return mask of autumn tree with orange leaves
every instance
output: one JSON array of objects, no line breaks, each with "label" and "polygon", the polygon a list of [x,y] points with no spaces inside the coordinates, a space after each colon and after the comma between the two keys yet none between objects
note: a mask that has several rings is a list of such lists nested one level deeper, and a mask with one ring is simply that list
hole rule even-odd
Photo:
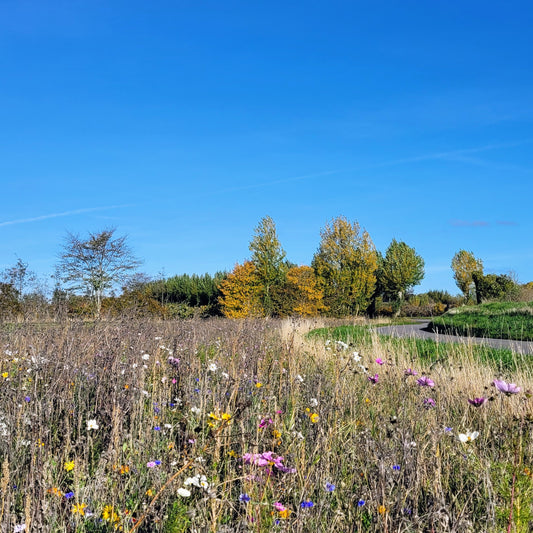
[{"label": "autumn tree with orange leaves", "polygon": [[222,294],[219,300],[224,315],[229,318],[243,318],[257,316],[262,316],[263,312],[260,300],[260,292],[261,288],[255,265],[250,261],[246,261],[241,265],[237,263],[233,270],[220,285],[220,290]]}]

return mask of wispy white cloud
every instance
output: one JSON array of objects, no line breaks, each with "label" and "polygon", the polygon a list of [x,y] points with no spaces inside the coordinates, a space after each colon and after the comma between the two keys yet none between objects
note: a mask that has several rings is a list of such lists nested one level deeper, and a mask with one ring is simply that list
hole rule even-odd
[{"label": "wispy white cloud", "polygon": [[471,221],[463,220],[459,220],[455,219],[450,221],[450,225],[457,227],[485,227],[489,226],[489,222],[480,220]]},{"label": "wispy white cloud", "polygon": [[102,206],[101,207],[85,208],[57,213],[46,214],[35,217],[26,218],[0,222],[0,227],[20,224],[36,222],[49,219],[70,216],[86,213],[106,210],[127,207],[131,206],[131,204],[126,204],[124,205]]},{"label": "wispy white cloud", "polygon": [[443,152],[436,152],[405,158],[384,162],[375,166],[390,166],[414,162],[443,159],[458,158],[464,155],[484,152],[506,148],[510,148],[524,145],[533,144],[533,139],[524,139],[520,140],[503,143],[490,144],[479,147],[461,149]]},{"label": "wispy white cloud", "polygon": [[518,223],[513,221],[500,220],[496,222],[496,224],[506,226],[518,226]]}]

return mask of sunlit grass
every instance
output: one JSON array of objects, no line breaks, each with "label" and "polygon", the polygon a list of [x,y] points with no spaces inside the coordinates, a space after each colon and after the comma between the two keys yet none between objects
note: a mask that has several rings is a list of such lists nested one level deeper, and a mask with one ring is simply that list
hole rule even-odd
[{"label": "sunlit grass", "polygon": [[[472,346],[434,346],[385,338],[366,328],[323,330],[308,337],[308,331],[319,324],[297,321],[207,321],[102,323],[89,326],[72,324],[36,329],[29,326],[4,330],[0,335],[0,465],[0,526],[8,532],[26,525],[26,531],[82,532],[125,531],[160,532],[191,531],[507,531],[527,531],[531,518],[533,451],[531,432],[533,414],[528,392],[533,383],[529,364],[501,364],[492,356],[483,359]],[[495,377],[517,383],[522,392],[506,396],[491,386]],[[486,397],[488,401],[479,408],[469,404],[467,399]],[[435,386],[422,386],[416,381],[423,377]]]}]

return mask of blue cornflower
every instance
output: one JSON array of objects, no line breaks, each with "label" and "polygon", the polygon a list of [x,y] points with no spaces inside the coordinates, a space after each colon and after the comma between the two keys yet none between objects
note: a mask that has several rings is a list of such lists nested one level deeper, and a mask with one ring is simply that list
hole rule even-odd
[{"label": "blue cornflower", "polygon": [[314,503],[310,500],[308,501],[302,501],[300,505],[302,509],[303,508],[310,508],[314,506]]},{"label": "blue cornflower", "polygon": [[239,501],[246,503],[247,503],[251,500],[250,496],[245,493],[241,493],[239,497]]},{"label": "blue cornflower", "polygon": [[398,471],[400,470],[400,465],[393,465],[393,470]]},{"label": "blue cornflower", "polygon": [[155,465],[159,466],[160,464],[161,466],[161,462],[160,460],[156,460],[154,461]]},{"label": "blue cornflower", "polygon": [[366,502],[364,501],[366,500],[360,499],[357,503],[358,507],[360,507],[364,506]]},{"label": "blue cornflower", "polygon": [[328,482],[327,484],[326,482],[326,490],[330,492],[333,492],[335,490],[336,486],[333,484]]},{"label": "blue cornflower", "polygon": [[31,400],[30,396],[25,396],[24,400],[27,402],[30,402]]},{"label": "blue cornflower", "polygon": [[70,492],[64,494],[66,495],[64,495],[66,499],[70,499],[74,497],[74,492],[70,491]]},{"label": "blue cornflower", "polygon": [[160,429],[160,426],[155,426],[154,429],[156,431],[160,431],[161,427]]}]

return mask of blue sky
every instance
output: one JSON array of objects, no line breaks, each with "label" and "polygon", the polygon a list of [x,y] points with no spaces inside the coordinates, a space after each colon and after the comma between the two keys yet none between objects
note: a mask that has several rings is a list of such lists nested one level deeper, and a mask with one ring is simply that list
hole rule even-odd
[{"label": "blue sky", "polygon": [[320,241],[320,228],[341,214],[365,227],[378,249],[384,252],[393,238],[413,246],[426,262],[426,276],[416,293],[437,288],[457,293],[449,263],[457,250],[468,249],[484,262],[486,272],[515,272],[521,282],[533,281],[533,255],[531,210],[533,187],[533,72],[531,68],[533,5],[529,2],[314,1],[300,2],[188,1],[4,0],[0,5],[0,180],[3,201],[0,216],[0,270],[21,259],[44,278],[51,274],[67,230],[80,235],[110,227],[125,235],[149,275],[212,272],[229,269],[249,256],[248,244],[261,217],[272,216],[289,260],[309,265]]}]

